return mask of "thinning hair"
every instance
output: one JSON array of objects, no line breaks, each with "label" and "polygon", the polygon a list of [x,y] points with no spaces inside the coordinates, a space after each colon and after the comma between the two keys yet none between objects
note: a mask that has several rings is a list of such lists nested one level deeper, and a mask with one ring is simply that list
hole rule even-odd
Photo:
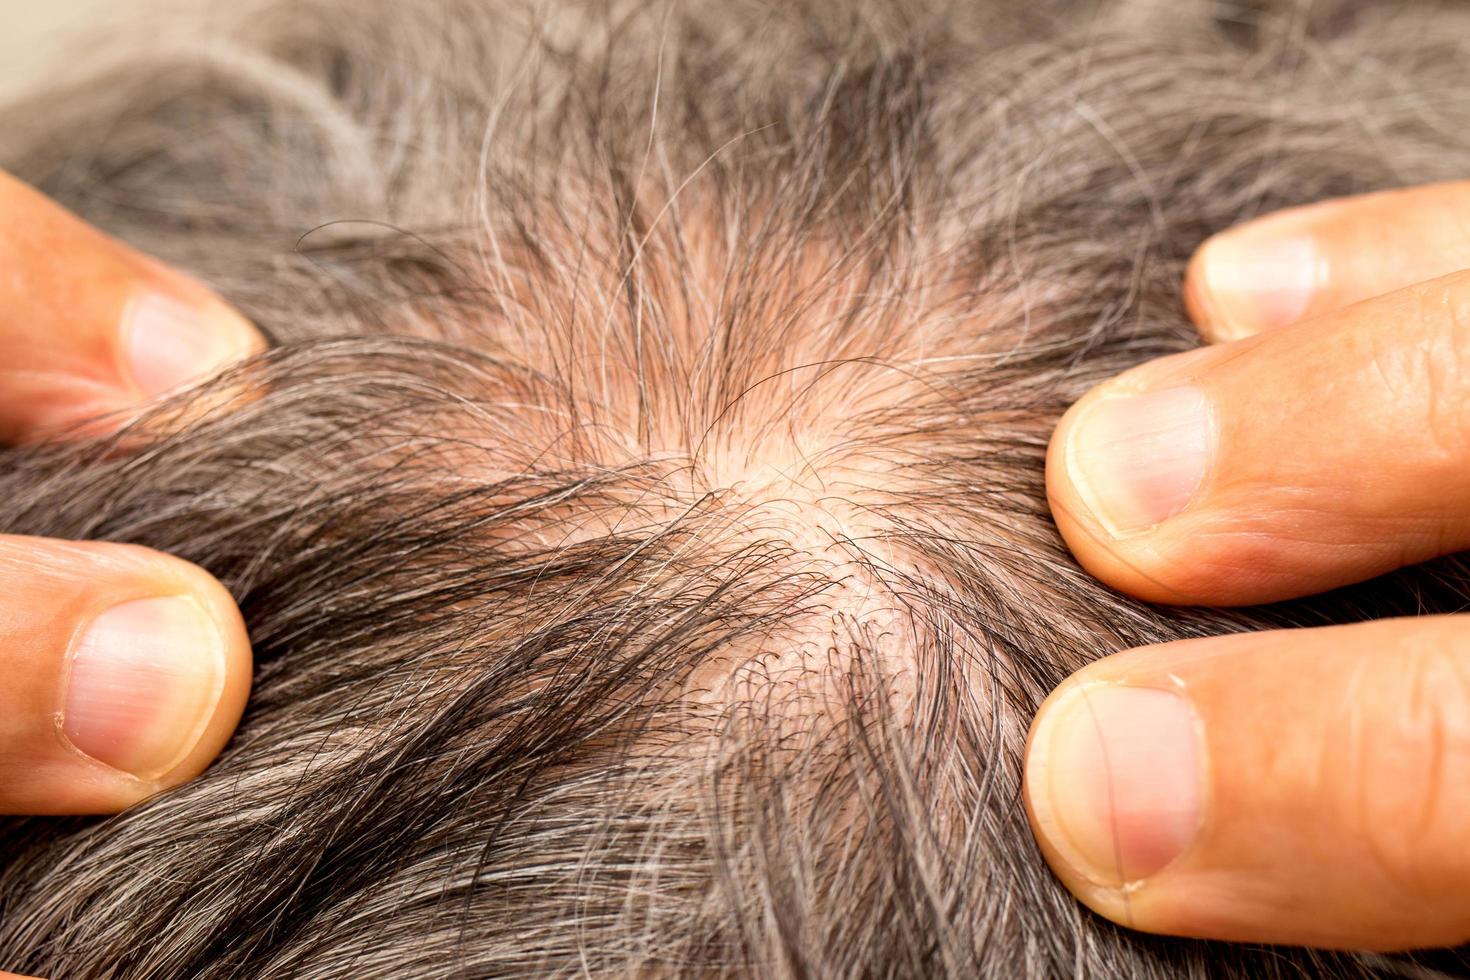
[{"label": "thinning hair", "polygon": [[141,543],[189,558],[217,574],[242,604],[259,660],[254,696],[236,739],[203,778],[109,819],[14,819],[0,829],[0,963],[57,979],[198,977],[783,976],[1343,977],[1466,973],[1460,951],[1389,957],[1215,944],[1128,934],[1082,909],[1051,876],[1032,842],[1018,795],[1024,734],[1040,699],[1074,668],[1119,648],[1196,635],[1463,608],[1470,566],[1452,558],[1318,598],[1245,611],[1152,608],[1107,590],[1072,563],[1047,514],[1043,450],[1060,412],[1091,386],[1141,361],[1195,345],[1178,293],[1185,259],[1208,233],[1268,210],[1333,195],[1461,176],[1470,158],[1470,10],[1428,4],[831,0],[309,2],[269,7],[203,36],[147,38],[95,77],[53,86],[0,114],[0,162],[104,228],[211,283],[262,326],[272,349],[207,387],[164,402],[117,436],[7,451],[0,466],[3,531]]}]

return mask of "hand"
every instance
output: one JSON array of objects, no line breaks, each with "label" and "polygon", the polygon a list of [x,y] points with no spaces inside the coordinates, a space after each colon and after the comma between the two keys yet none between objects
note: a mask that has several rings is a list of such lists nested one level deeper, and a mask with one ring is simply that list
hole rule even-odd
[{"label": "hand", "polygon": [[[1256,604],[1323,591],[1470,546],[1470,182],[1341,200],[1277,214],[1216,236],[1194,257],[1185,286],[1191,313],[1212,346],[1148,363],[1090,392],[1065,415],[1050,445],[1047,478],[1054,516],[1077,560],[1105,582],[1146,600],[1169,603]],[[1058,687],[1036,716],[1028,752],[1026,798],[1034,829],[1052,867],[1079,898],[1106,917],[1142,930],[1219,939],[1384,950],[1470,941],[1470,617],[1446,616],[1194,640],[1123,652],[1091,664]]]},{"label": "hand", "polygon": [[[219,753],[239,719],[250,684],[250,650],[244,626],[229,594],[211,575],[188,563],[138,546],[0,535],[0,784],[0,814],[98,813],[116,811],[198,774]],[[99,233],[30,188],[0,172],[0,441],[30,441],[106,412],[124,410],[209,374],[263,346],[256,331],[207,290]]]}]

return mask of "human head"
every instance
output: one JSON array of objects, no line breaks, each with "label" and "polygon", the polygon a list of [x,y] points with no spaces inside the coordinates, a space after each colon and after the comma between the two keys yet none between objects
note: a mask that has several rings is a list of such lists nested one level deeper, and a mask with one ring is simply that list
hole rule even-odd
[{"label": "human head", "polygon": [[2,120],[18,137],[1,161],[101,226],[213,283],[273,337],[272,352],[111,439],[8,455],[6,531],[141,542],[203,564],[240,599],[260,662],[255,698],[235,743],[202,780],[111,820],[13,823],[2,847],[0,950],[9,966],[61,976],[638,974],[1256,976],[1271,969],[1353,977],[1391,961],[1133,937],[1083,912],[1052,879],[1031,843],[1019,801],[1020,751],[1030,714],[1051,687],[1080,664],[1124,646],[1258,626],[1303,625],[1463,605],[1466,566],[1456,559],[1318,599],[1246,612],[1156,609],[1110,593],[1070,562],[1045,511],[1041,457],[1054,420],[1084,390],[1134,363],[1193,344],[1177,295],[1184,259],[1206,234],[1256,212],[1330,195],[1459,175],[1469,150],[1461,74],[1470,17],[1447,9],[1269,3],[1232,19],[1206,4],[826,4],[546,5],[430,2],[285,5],[207,43],[153,38],[104,77],[44,94]]}]

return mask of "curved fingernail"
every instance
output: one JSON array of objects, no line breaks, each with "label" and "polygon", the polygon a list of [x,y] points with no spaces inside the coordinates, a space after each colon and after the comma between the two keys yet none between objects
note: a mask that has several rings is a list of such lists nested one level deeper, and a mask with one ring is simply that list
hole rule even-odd
[{"label": "curved fingernail", "polygon": [[1269,221],[1221,233],[1200,247],[1196,275],[1190,280],[1196,306],[1202,313],[1201,329],[1213,341],[1228,341],[1298,321],[1307,312],[1316,293],[1326,283],[1327,263],[1311,237],[1278,229]]},{"label": "curved fingernail", "polygon": [[215,298],[192,302],[151,290],[135,296],[126,309],[123,322],[123,345],[129,372],[142,393],[148,397],[158,396],[207,378],[228,365],[252,354],[259,347],[259,335],[248,321]]},{"label": "curved fingernail", "polygon": [[1140,394],[1101,396],[1085,408],[1070,428],[1066,450],[1066,466],[1071,480],[1096,519],[1115,537],[1150,528],[1187,508],[1202,483],[1213,450],[1214,430],[1209,401],[1201,389],[1189,385]]},{"label": "curved fingernail", "polygon": [[62,733],[77,750],[107,765],[146,780],[156,779],[176,767],[198,743],[218,704],[224,687],[226,667],[224,637],[203,606],[188,596],[134,599],[100,613],[78,638],[72,654],[60,717]]},{"label": "curved fingernail", "polygon": [[1043,709],[1037,721],[1027,766],[1033,814],[1038,827],[1078,873],[1097,883],[1119,887],[1153,875],[1171,863],[1190,846],[1200,828],[1203,809],[1202,755],[1196,714],[1183,695],[1167,690],[1099,684],[1080,684]]}]

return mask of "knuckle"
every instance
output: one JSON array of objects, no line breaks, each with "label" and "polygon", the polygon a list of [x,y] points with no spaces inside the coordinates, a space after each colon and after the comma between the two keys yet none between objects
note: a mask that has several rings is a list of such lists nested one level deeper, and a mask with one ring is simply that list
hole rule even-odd
[{"label": "knuckle", "polygon": [[1407,901],[1433,901],[1462,891],[1470,881],[1470,842],[1463,815],[1470,804],[1470,656],[1460,643],[1449,642],[1432,634],[1411,639],[1397,656],[1369,658],[1345,689],[1351,701],[1338,716],[1347,730],[1327,739],[1327,752],[1340,752],[1348,771],[1340,782],[1345,823],[1356,830],[1372,870]]},{"label": "knuckle", "polygon": [[1447,277],[1418,287],[1413,294],[1414,337],[1420,342],[1405,343],[1394,329],[1374,354],[1374,368],[1389,397],[1396,403],[1423,404],[1425,436],[1434,447],[1458,460],[1470,449],[1470,274]]}]

